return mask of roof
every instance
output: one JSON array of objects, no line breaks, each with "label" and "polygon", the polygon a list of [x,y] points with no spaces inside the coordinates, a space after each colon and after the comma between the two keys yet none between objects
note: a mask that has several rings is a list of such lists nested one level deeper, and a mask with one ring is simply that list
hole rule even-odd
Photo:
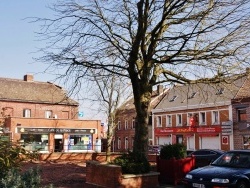
[{"label": "roof", "polygon": [[39,103],[60,104],[74,105],[78,106],[78,102],[74,100],[69,98],[64,90],[60,87],[54,84],[47,82],[39,82],[31,80],[26,80],[28,81],[18,79],[2,78],[0,78],[0,101],[4,101],[25,102]]},{"label": "roof", "polygon": [[247,77],[243,77],[234,81],[230,85],[229,83],[207,84],[202,83],[194,84],[180,85],[176,85],[172,87],[158,105],[155,107],[154,112],[161,111],[170,111],[192,109],[196,109],[198,108],[222,106],[231,104],[231,100],[235,97],[245,81]]},{"label": "roof", "polygon": [[[163,97],[164,95],[167,91],[167,89],[163,89],[163,86],[158,86],[157,90],[154,90],[152,93],[151,99],[150,108],[154,108],[159,102]],[[119,108],[118,110],[135,110],[134,102],[134,98],[133,97],[123,103]]]}]

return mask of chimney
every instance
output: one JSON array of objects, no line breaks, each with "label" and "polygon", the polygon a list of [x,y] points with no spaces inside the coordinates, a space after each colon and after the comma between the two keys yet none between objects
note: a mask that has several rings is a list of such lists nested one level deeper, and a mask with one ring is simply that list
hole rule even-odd
[{"label": "chimney", "polygon": [[160,95],[163,91],[163,85],[158,85],[157,88],[157,94]]},{"label": "chimney", "polygon": [[27,74],[28,75],[24,75],[24,81],[31,82],[33,81],[33,75]]}]

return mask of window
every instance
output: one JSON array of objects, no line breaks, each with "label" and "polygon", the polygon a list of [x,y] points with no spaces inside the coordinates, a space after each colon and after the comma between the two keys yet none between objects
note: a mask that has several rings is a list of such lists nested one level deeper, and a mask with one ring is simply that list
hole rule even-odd
[{"label": "window", "polygon": [[62,111],[62,118],[65,119],[69,119],[69,111]]},{"label": "window", "polygon": [[44,151],[48,151],[48,147],[49,135],[47,134],[21,134],[21,137],[20,142],[23,144],[24,148],[25,149],[29,151],[37,151],[35,150]]},{"label": "window", "polygon": [[166,126],[170,127],[171,125],[172,127],[172,116],[171,115],[167,115],[167,119]]},{"label": "window", "polygon": [[212,114],[212,124],[219,124],[219,112],[217,111],[213,111]]},{"label": "window", "polygon": [[246,108],[240,108],[242,109],[238,109],[237,112],[238,118],[238,122],[246,122],[247,120],[247,115]]},{"label": "window", "polygon": [[133,149],[134,143],[134,137],[131,138],[131,144]]},{"label": "window", "polygon": [[[84,135],[69,135],[69,141],[68,145],[64,144],[66,149],[68,146],[68,150],[89,150],[93,149],[92,144],[92,136],[88,134]],[[98,146],[98,143],[96,143],[96,146]]]},{"label": "window", "polygon": [[181,114],[177,114],[176,117],[176,124],[177,126],[181,126],[182,124],[182,115]]},{"label": "window", "polygon": [[118,130],[122,129],[121,128],[121,123],[122,122],[118,121]]},{"label": "window", "polygon": [[132,129],[135,129],[135,119],[133,119],[132,122]]},{"label": "window", "polygon": [[199,121],[200,123],[198,124],[202,125],[205,125],[206,123],[206,113],[204,112],[200,112],[199,119],[200,117]]},{"label": "window", "polygon": [[45,113],[45,118],[52,118],[52,111],[50,110],[46,110]]},{"label": "window", "polygon": [[177,97],[178,96],[173,96],[169,101],[169,102],[173,102]]},{"label": "window", "polygon": [[128,120],[126,118],[125,123],[125,130],[128,129]]},{"label": "window", "polygon": [[125,137],[125,149],[128,149],[128,137]]},{"label": "window", "polygon": [[31,110],[29,109],[24,109],[23,112],[23,117],[25,117],[30,118],[31,116]]},{"label": "window", "polygon": [[193,92],[188,98],[190,99],[194,98],[197,92]]},{"label": "window", "polygon": [[117,144],[118,149],[121,149],[121,139],[122,138],[118,137],[118,144],[117,142],[118,146]]},{"label": "window", "polygon": [[162,117],[161,116],[157,116],[156,119],[156,127],[162,127]]},{"label": "window", "polygon": [[224,88],[221,88],[217,90],[216,95],[220,95],[223,94]]}]

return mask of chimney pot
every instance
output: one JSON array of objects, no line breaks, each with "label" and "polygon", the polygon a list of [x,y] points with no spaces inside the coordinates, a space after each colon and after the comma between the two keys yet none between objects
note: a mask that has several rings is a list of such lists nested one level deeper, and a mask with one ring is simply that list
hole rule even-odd
[{"label": "chimney pot", "polygon": [[24,81],[31,82],[33,81],[33,75],[27,74],[28,75],[24,75]]}]

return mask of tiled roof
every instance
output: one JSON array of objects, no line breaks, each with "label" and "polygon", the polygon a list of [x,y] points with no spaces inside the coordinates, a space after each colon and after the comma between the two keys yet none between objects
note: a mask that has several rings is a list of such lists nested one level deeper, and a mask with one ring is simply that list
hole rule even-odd
[{"label": "tiled roof", "polygon": [[[150,108],[154,108],[159,102],[163,97],[163,96],[167,91],[167,89],[163,89],[159,91],[158,90],[158,89],[152,92],[151,102],[150,104]],[[135,109],[134,103],[134,99],[133,97],[131,98],[122,104],[119,108],[119,110],[130,110]]]},{"label": "tiled roof", "polygon": [[227,105],[231,104],[231,99],[233,99],[236,95],[242,86],[246,79],[245,77],[235,81],[231,84],[222,83],[218,84],[203,84],[201,83],[197,84],[181,85],[177,85],[170,89],[166,95],[161,101],[154,109],[155,112],[159,110],[169,111],[189,109],[192,109],[204,107],[213,107]]},{"label": "tiled roof", "polygon": [[67,97],[67,95],[64,90],[60,87],[48,82],[25,81],[24,80],[5,78],[0,78],[0,101],[9,101],[26,102],[41,103],[58,104],[77,105],[78,107],[78,103],[74,100]]},{"label": "tiled roof", "polygon": [[248,80],[247,78],[244,83],[243,84],[243,85],[240,89],[235,97],[235,99],[249,98],[250,96],[250,76],[248,76]]}]

